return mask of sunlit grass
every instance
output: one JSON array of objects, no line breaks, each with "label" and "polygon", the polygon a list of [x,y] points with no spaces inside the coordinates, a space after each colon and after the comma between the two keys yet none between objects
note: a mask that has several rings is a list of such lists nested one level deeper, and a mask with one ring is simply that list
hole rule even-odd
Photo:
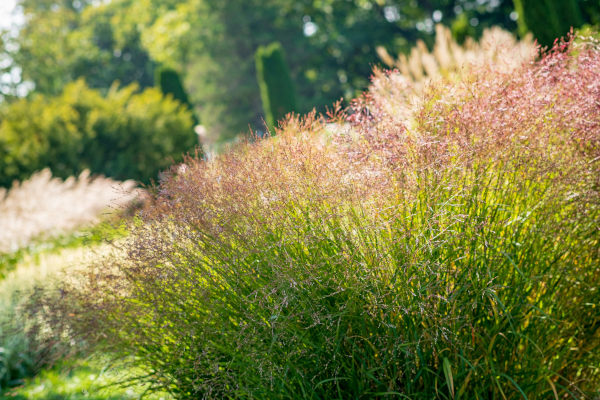
[{"label": "sunlit grass", "polygon": [[128,383],[126,388],[117,384],[123,381],[139,372],[129,368],[125,365],[113,365],[104,359],[97,358],[87,361],[81,361],[69,364],[63,363],[50,370],[44,371],[34,378],[28,379],[20,386],[0,394],[0,399],[39,400],[131,400],[144,398],[150,400],[168,400],[172,398],[167,393],[153,393],[149,395],[146,391],[147,387],[134,381]]},{"label": "sunlit grass", "polygon": [[93,247],[99,244],[111,242],[126,235],[127,231],[125,224],[117,220],[104,222],[90,227],[80,229],[74,232],[55,236],[50,238],[43,239],[29,240],[27,246],[22,247],[15,251],[4,253],[0,253],[0,281],[4,279],[7,274],[21,264],[26,267],[30,267],[34,264],[40,262],[44,265],[51,264],[53,269],[57,269],[61,265],[60,260],[60,255],[53,259],[52,256],[60,253],[66,249],[72,249],[81,248],[89,246]]}]

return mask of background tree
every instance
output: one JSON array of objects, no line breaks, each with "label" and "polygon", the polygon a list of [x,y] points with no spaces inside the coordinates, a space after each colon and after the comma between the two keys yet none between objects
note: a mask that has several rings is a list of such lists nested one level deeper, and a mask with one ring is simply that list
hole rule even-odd
[{"label": "background tree", "polygon": [[256,72],[252,57],[257,48],[278,39],[286,53],[291,75],[298,88],[297,105],[298,111],[305,112],[315,107],[320,110],[342,97],[350,98],[367,86],[372,67],[379,62],[375,49],[380,44],[393,53],[408,51],[418,37],[433,44],[433,25],[437,20],[450,25],[458,15],[468,14],[467,23],[473,27],[473,34],[477,34],[486,26],[499,23],[513,30],[517,25],[508,16],[513,9],[510,1],[495,1],[433,0],[415,3],[397,0],[301,0],[293,2],[282,0],[249,1],[233,0],[186,0],[168,8],[143,30],[142,39],[153,58],[168,65],[176,65],[183,75],[186,88],[203,121],[212,135],[226,141],[240,133],[248,131],[248,126],[260,127],[263,119],[259,88],[256,82]]},{"label": "background tree", "polygon": [[259,46],[269,44],[276,38],[292,55],[290,61],[293,76],[305,66],[303,61],[307,58],[310,51],[301,30],[302,19],[292,19],[283,13],[278,0],[191,0],[188,4],[187,16],[190,26],[191,46],[178,54],[186,54],[187,60],[173,60],[172,64],[181,65],[182,62],[187,61],[183,68],[186,75],[185,81],[193,103],[199,107],[200,118],[212,137],[226,142],[241,133],[248,132],[249,126],[260,129],[265,129],[262,125],[263,117],[259,86],[256,80],[254,53]]},{"label": "background tree", "polygon": [[127,20],[128,10],[137,1],[133,0],[116,1],[98,5],[91,1],[23,0],[20,3],[25,19],[16,36],[12,37],[6,32],[2,38],[11,45],[3,47],[3,55],[15,66],[19,69],[21,82],[30,81],[37,93],[58,94],[67,83],[83,77],[91,87],[107,89],[117,80],[125,85],[135,82],[142,88],[152,86],[154,64],[150,59],[147,52],[141,45],[139,32],[135,23]]},{"label": "background tree", "polygon": [[594,0],[580,0],[580,5],[584,20],[587,24],[596,25],[600,25],[600,1]]},{"label": "background tree", "polygon": [[190,101],[187,93],[183,85],[179,75],[173,68],[163,67],[156,71],[155,85],[160,88],[161,92],[166,96],[170,95],[171,97],[187,107],[193,115],[193,119],[194,125],[197,125],[199,122],[194,112],[194,108]]}]

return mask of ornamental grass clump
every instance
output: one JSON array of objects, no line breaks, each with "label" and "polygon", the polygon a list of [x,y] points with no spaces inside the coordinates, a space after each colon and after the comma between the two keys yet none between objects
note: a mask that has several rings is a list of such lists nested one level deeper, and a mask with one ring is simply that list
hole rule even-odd
[{"label": "ornamental grass clump", "polygon": [[600,48],[564,42],[536,62],[525,63],[510,72],[494,70],[493,64],[477,65],[455,83],[439,81],[426,87],[418,103],[396,104],[396,73],[377,73],[371,91],[347,110],[335,110],[328,118],[311,115],[290,120],[275,137],[241,145],[210,162],[189,159],[160,184],[153,202],[140,213],[124,246],[127,256],[109,258],[93,266],[76,286],[65,286],[60,299],[42,299],[54,312],[45,317],[68,323],[72,331],[121,356],[133,356],[151,374],[141,378],[179,398],[335,399],[362,398],[595,398],[600,386],[600,229],[600,172]]}]

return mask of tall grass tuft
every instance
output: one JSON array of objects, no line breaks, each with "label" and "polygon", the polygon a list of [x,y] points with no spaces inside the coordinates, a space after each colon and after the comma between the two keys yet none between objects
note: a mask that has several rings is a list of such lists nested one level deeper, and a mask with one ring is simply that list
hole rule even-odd
[{"label": "tall grass tuft", "polygon": [[435,44],[430,52],[423,40],[418,40],[416,45],[408,55],[400,54],[396,59],[390,55],[384,47],[380,46],[375,49],[379,57],[388,68],[397,68],[396,78],[405,79],[418,88],[422,90],[428,81],[442,79],[440,78],[459,80],[462,73],[467,72],[474,66],[494,64],[494,69],[498,71],[509,72],[527,62],[531,62],[537,55],[539,50],[529,33],[519,41],[509,32],[497,27],[488,28],[484,30],[481,38],[477,43],[470,36],[461,47],[454,39],[450,29],[441,24],[437,24],[435,28],[436,33]]},{"label": "tall grass tuft", "polygon": [[378,73],[371,90],[347,112],[337,110],[328,119],[314,115],[290,120],[276,137],[241,146],[209,163],[192,159],[159,186],[155,200],[139,215],[125,244],[126,256],[109,258],[87,270],[86,284],[64,288],[65,298],[39,298],[54,311],[45,317],[68,323],[71,330],[96,341],[103,349],[134,357],[152,373],[143,379],[179,398],[324,399],[371,398],[408,398],[412,399],[589,398],[600,395],[600,228],[600,173],[600,48],[563,42],[539,60],[508,71],[495,69],[491,64],[475,67],[454,83],[440,81],[425,88],[418,103],[398,103],[395,97],[405,83],[393,73]]},{"label": "tall grass tuft", "polygon": [[12,252],[43,236],[50,237],[65,233],[100,221],[105,213],[126,207],[141,194],[134,181],[119,182],[105,177],[90,177],[89,171],[85,171],[77,177],[71,177],[65,180],[53,177],[49,168],[38,172],[26,181],[14,184],[10,190],[0,189],[0,253]]}]

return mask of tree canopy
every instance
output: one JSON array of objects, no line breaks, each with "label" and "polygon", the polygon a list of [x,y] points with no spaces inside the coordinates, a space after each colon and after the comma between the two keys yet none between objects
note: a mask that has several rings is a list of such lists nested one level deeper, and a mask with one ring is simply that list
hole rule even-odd
[{"label": "tree canopy", "polygon": [[[429,0],[419,1],[393,0],[194,0],[20,0],[19,4],[25,17],[23,25],[15,32],[5,32],[0,43],[0,68],[18,78],[14,85],[2,84],[0,89],[7,99],[15,92],[14,87],[26,83],[37,93],[56,95],[70,82],[83,78],[89,87],[106,91],[117,80],[121,86],[136,82],[141,89],[153,85],[156,67],[169,67],[180,75],[192,106],[214,140],[227,141],[251,128],[262,128],[263,115],[254,57],[257,49],[275,41],[281,42],[297,92],[297,111],[306,112],[315,107],[320,110],[343,97],[350,98],[366,88],[373,66],[380,63],[376,50],[380,45],[391,54],[407,53],[418,38],[431,46],[434,40],[434,24],[440,23],[450,26],[459,42],[468,36],[478,36],[487,26],[496,25],[517,33],[518,15],[512,0]],[[577,0],[585,22],[598,23],[598,6],[591,0]]]}]

